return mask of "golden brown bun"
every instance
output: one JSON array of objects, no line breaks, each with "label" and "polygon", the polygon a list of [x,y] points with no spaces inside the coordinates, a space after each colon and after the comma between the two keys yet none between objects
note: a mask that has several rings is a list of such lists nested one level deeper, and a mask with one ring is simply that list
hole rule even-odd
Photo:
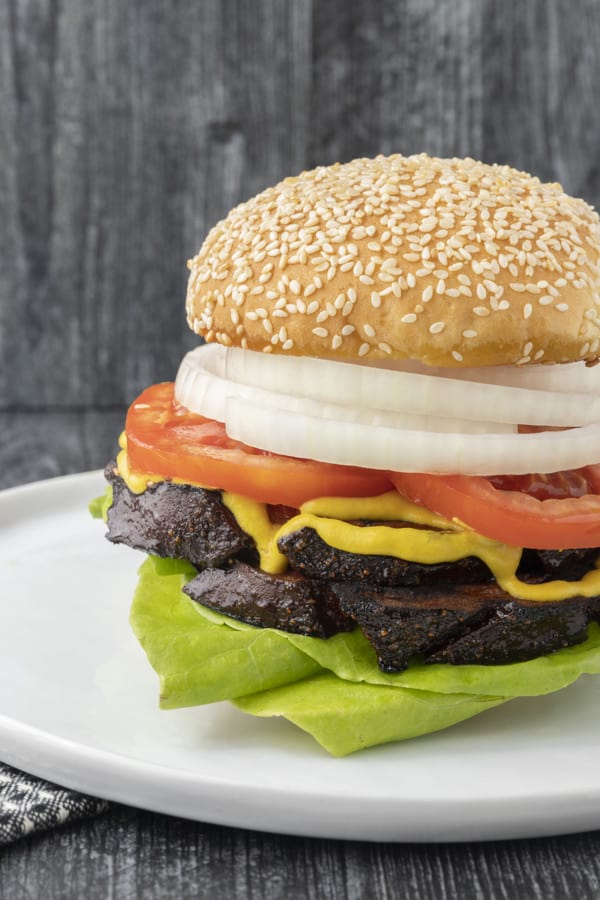
[{"label": "golden brown bun", "polygon": [[322,167],[288,179],[240,205],[212,229],[197,256],[191,260],[186,310],[191,328],[208,340],[259,351],[351,359],[412,359],[436,366],[467,366],[596,360],[600,354],[600,224],[597,213],[584,201],[567,196],[558,183],[548,184],[507,166],[489,165],[469,159],[439,159],[422,155],[407,157],[396,155]]}]

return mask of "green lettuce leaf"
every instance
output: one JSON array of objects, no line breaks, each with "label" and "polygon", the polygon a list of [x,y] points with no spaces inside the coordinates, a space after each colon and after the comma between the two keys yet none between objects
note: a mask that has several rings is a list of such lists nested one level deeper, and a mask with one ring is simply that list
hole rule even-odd
[{"label": "green lettuce leaf", "polygon": [[[359,629],[323,640],[275,631],[277,635],[314,659],[322,668],[330,670],[343,680],[447,694],[463,693],[476,695],[535,696],[559,690],[584,674],[600,674],[600,626],[593,622],[589,627],[587,640],[583,643],[537,659],[506,665],[463,665],[457,666],[437,664],[423,665],[417,659],[402,673],[388,674],[381,671],[377,665],[375,652]],[[196,604],[196,611],[210,622],[224,624],[231,628],[257,631],[254,627],[227,617]]]},{"label": "green lettuce leaf", "polygon": [[502,666],[411,665],[405,672],[389,675],[379,671],[372,648],[359,630],[324,640],[250,626],[202,607],[183,594],[180,588],[196,573],[194,568],[183,562],[150,558],[142,565],[131,611],[131,624],[160,680],[160,706],[168,708],[202,704],[227,699],[248,713],[260,716],[282,716],[311,734],[330,753],[340,756],[368,746],[410,738],[445,728],[514,697],[544,694],[563,688],[585,673],[600,673],[600,626],[591,625],[587,642],[538,659]]},{"label": "green lettuce leaf", "polygon": [[278,639],[278,633],[271,629],[254,629],[243,631],[228,627],[226,623],[214,623],[198,615],[198,605],[180,590],[184,584],[198,572],[185,562],[150,557],[141,567],[130,616],[130,623],[152,666],[160,677],[160,706],[166,709],[205,704],[261,691],[305,678],[320,670],[319,665],[291,644]]},{"label": "green lettuce leaf", "polygon": [[112,503],[113,495],[112,486],[108,485],[106,488],[104,494],[91,500],[88,506],[88,509],[92,517],[104,520],[106,523],[108,510]]},{"label": "green lettuce leaf", "polygon": [[235,705],[246,712],[259,716],[282,716],[309,733],[332,755],[341,756],[382,743],[404,740],[443,729],[469,718],[510,698],[477,696],[459,693],[446,694],[342,680],[331,672],[322,671],[319,675],[288,685],[234,700]]}]

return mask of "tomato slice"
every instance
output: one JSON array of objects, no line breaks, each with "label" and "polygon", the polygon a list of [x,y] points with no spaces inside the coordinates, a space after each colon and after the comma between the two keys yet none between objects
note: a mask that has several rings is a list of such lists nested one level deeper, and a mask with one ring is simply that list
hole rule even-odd
[{"label": "tomato slice", "polygon": [[[447,518],[457,518],[484,536],[512,545],[540,549],[556,549],[600,547],[600,464],[572,472],[556,473],[550,476],[503,476],[499,478],[402,473],[390,473],[390,478],[399,492],[416,502]],[[546,478],[546,488],[542,487]]]},{"label": "tomato slice", "polygon": [[387,473],[283,456],[256,449],[228,437],[223,424],[191,412],[174,401],[174,383],[164,383],[148,387],[129,408],[126,421],[127,449],[130,465],[135,471],[155,474],[167,478],[176,477],[191,482],[231,491],[265,503],[288,506],[296,508],[308,500],[323,496],[372,496],[392,489]]},{"label": "tomato slice", "polygon": [[493,476],[489,478],[490,483],[496,488],[503,491],[518,491],[523,492],[539,500],[557,499],[562,500],[584,496],[594,492],[592,475],[583,469],[551,473],[522,475],[509,475]]}]

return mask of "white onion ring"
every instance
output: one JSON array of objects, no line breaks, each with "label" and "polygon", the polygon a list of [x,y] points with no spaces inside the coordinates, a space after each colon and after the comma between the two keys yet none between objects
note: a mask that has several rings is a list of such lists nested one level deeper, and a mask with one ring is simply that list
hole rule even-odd
[{"label": "white onion ring", "polygon": [[357,423],[339,422],[301,415],[282,409],[273,411],[245,399],[230,397],[226,407],[226,428],[231,437],[258,448],[285,455],[382,470],[447,474],[483,475],[543,473],[582,467],[600,459],[600,425],[592,425],[566,431],[532,434],[490,435],[444,434],[409,430],[403,431],[382,427],[374,428]]},{"label": "white onion ring", "polygon": [[[600,396],[523,388],[475,382],[463,382],[458,379],[396,371],[308,357],[275,356],[234,348],[221,348],[211,363],[211,370],[233,382],[262,388],[278,393],[303,396],[321,402],[380,409],[479,421],[488,421],[492,409],[494,422],[559,427],[573,427],[600,422]],[[204,352],[202,347],[192,353]]]},{"label": "white onion ring", "polygon": [[[479,383],[368,367],[319,359],[273,356],[212,344],[194,350],[182,360],[175,387],[176,398],[191,410],[224,422],[229,436],[267,451],[342,464],[399,471],[478,475],[542,473],[575,468],[600,462],[600,398],[589,395]],[[576,426],[566,430],[533,434],[516,434],[516,423],[536,425]],[[490,409],[503,424],[479,421]]]},{"label": "white onion ring", "polygon": [[443,417],[435,417],[410,413],[345,406],[338,403],[325,403],[294,395],[284,395],[261,388],[233,382],[214,373],[221,367],[215,364],[216,356],[209,352],[197,355],[195,351],[184,356],[177,375],[175,392],[178,401],[190,410],[222,422],[226,422],[226,404],[230,397],[240,398],[262,408],[276,412],[283,408],[298,414],[340,422],[352,422],[370,427],[381,426],[396,429],[472,434],[483,433],[507,433],[516,432],[516,426]]},{"label": "white onion ring", "polygon": [[374,361],[360,360],[358,365],[439,377],[454,380],[558,392],[572,394],[576,393],[600,395],[600,365],[588,366],[581,362],[561,364],[510,366],[467,367],[453,368],[431,367],[419,362],[409,360],[392,361],[378,360]]}]

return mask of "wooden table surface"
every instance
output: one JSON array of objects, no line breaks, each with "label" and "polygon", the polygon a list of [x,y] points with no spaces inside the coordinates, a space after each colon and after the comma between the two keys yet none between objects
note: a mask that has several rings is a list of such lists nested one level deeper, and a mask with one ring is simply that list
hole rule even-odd
[{"label": "wooden table surface", "polygon": [[[13,843],[0,851],[0,900],[27,898],[116,898],[120,900],[173,897],[278,898],[310,898],[316,900],[363,900],[367,898],[408,898],[418,900],[509,900],[564,898],[579,900],[600,897],[600,831],[545,839],[463,844],[405,844],[354,842],[282,836],[193,822],[114,805],[108,814]],[[116,409],[93,413],[0,413],[0,487],[102,466],[112,452],[124,411]]]}]

